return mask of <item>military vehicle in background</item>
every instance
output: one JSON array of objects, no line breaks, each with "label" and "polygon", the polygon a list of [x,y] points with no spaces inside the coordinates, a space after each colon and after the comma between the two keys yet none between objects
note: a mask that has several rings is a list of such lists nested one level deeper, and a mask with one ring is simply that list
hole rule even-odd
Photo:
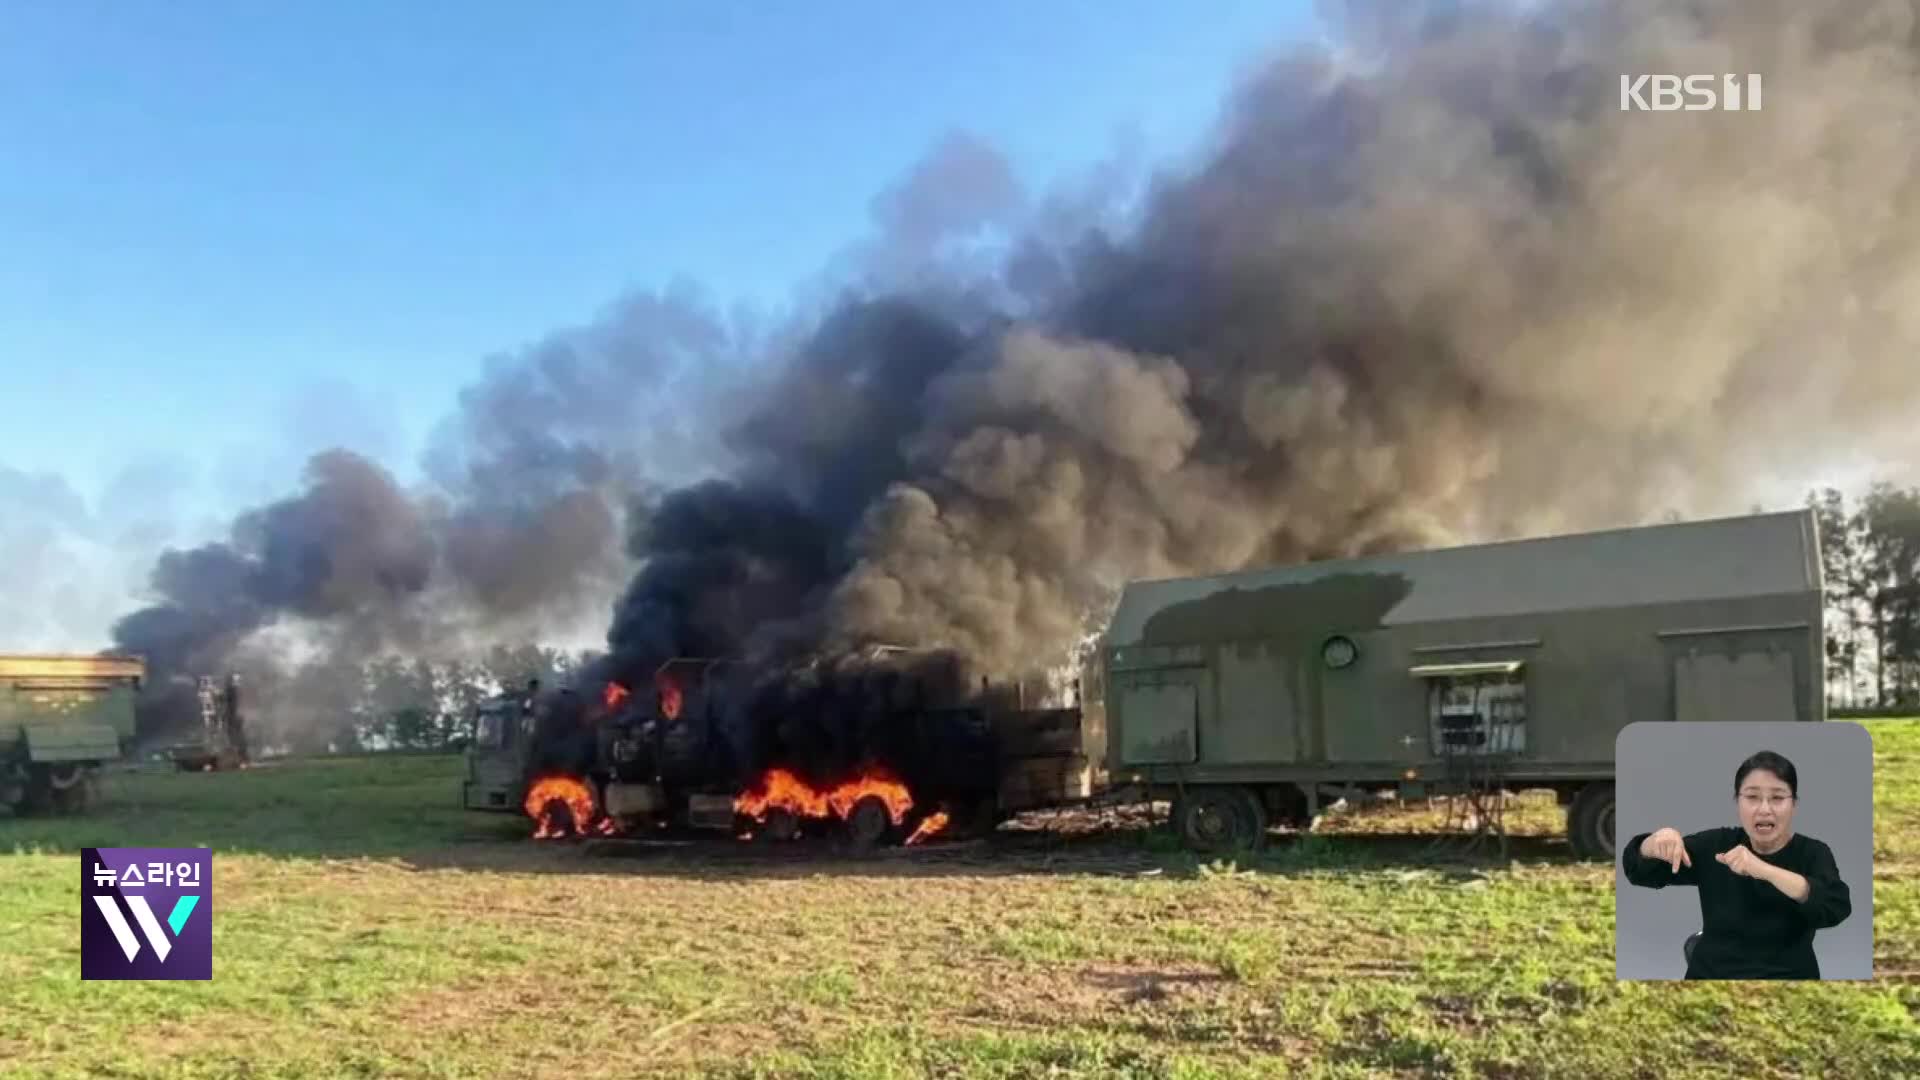
[{"label": "military vehicle in background", "polygon": [[[1589,858],[1614,855],[1614,746],[1619,731],[1633,721],[1824,720],[1822,564],[1814,515],[1806,510],[1441,549],[1127,585],[1078,685],[1084,694],[1071,709],[994,708],[897,712],[862,735],[924,746],[941,746],[930,784],[969,814],[999,819],[1024,809],[1100,800],[1170,802],[1173,829],[1195,851],[1224,852],[1259,846],[1274,823],[1306,827],[1330,805],[1442,797],[1468,828],[1484,829],[1514,791],[1551,790],[1564,811],[1570,846]],[[553,774],[588,779],[595,813],[657,813],[714,827],[732,823],[746,779],[727,780],[711,709],[682,705],[713,681],[700,661],[679,675],[663,667],[655,700],[627,703],[616,722],[597,723],[589,700],[556,722],[533,695],[483,706],[463,798],[467,808],[521,811],[530,783]],[[568,734],[557,744],[536,734],[549,721]],[[536,748],[572,747],[540,760]]]},{"label": "military vehicle in background", "polygon": [[240,679],[231,673],[220,687],[211,676],[199,676],[196,681],[199,725],[189,737],[166,747],[165,753],[182,771],[212,771],[238,769],[248,763],[250,759],[240,698]]},{"label": "military vehicle in background", "polygon": [[21,815],[53,810],[68,813],[84,810],[93,796],[97,772],[104,764],[122,759],[126,743],[135,735],[135,699],[147,673],[141,658],[103,655],[37,654],[33,655],[0,655],[0,803]]}]

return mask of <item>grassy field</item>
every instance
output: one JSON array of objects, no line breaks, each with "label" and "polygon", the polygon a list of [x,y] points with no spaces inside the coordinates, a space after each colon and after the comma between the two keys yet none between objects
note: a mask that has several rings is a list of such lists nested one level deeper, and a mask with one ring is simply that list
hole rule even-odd
[{"label": "grassy field", "polygon": [[[1508,861],[1431,861],[1423,809],[1337,822],[1238,867],[1199,864],[1146,834],[1069,837],[1010,829],[987,848],[957,846],[858,860],[717,845],[615,857],[526,841],[523,821],[457,811],[459,761],[424,757],[294,762],[232,775],[124,774],[88,820],[0,820],[0,1076],[1022,1077],[1031,1076],[1920,1076],[1920,721],[1867,721],[1876,741],[1876,984],[1774,985],[1616,984],[1610,866],[1568,856],[1551,802],[1521,808]],[[215,979],[206,983],[82,983],[77,976],[78,847],[211,845],[215,852]]]}]

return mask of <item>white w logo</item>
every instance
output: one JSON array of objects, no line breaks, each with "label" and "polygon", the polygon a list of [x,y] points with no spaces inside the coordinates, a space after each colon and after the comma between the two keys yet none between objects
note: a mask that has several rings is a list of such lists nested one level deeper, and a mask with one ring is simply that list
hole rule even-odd
[{"label": "white w logo", "polygon": [[[130,926],[110,895],[95,895],[93,899],[109,926],[128,961],[133,962],[141,947]],[[132,896],[125,899],[142,931],[153,947],[160,961],[164,962],[173,947],[144,897]],[[188,895],[178,899],[168,921],[177,935],[197,902],[198,896]]]}]

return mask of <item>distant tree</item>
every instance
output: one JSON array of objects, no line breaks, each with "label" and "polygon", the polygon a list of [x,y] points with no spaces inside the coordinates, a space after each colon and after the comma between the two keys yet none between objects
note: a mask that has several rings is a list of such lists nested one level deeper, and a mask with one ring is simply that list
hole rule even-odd
[{"label": "distant tree", "polygon": [[431,714],[425,708],[410,706],[396,711],[390,715],[388,725],[392,742],[397,748],[416,749],[429,749],[437,742]]},{"label": "distant tree", "polygon": [[1879,705],[1885,706],[1907,705],[1916,699],[1915,667],[1920,667],[1920,491],[1898,489],[1878,483],[1865,495],[1859,513],[1862,529],[1865,596],[1872,615],[1875,637],[1875,675]]},{"label": "distant tree", "polygon": [[475,706],[492,692],[493,688],[484,664],[474,661],[460,661],[449,665],[443,696],[443,707],[439,720],[442,745],[461,737],[471,737],[471,719]]},{"label": "distant tree", "polygon": [[1830,697],[1847,706],[1858,705],[1859,677],[1864,639],[1872,624],[1863,612],[1864,587],[1861,531],[1857,518],[1850,512],[1841,491],[1829,488],[1808,496],[1808,506],[1815,511],[1822,559],[1827,612],[1825,642],[1827,683]]}]

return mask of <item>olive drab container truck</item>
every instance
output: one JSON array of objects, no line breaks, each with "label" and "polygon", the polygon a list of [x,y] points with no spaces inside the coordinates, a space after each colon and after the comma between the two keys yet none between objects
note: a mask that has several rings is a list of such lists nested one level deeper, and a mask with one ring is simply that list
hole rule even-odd
[{"label": "olive drab container truck", "polygon": [[19,815],[48,811],[74,812],[84,809],[90,800],[97,771],[105,764],[122,758],[124,744],[135,734],[135,699],[146,673],[143,659],[130,657],[83,655],[0,655],[0,803]]},{"label": "olive drab container truck", "polygon": [[1630,722],[1824,721],[1822,566],[1813,512],[1796,511],[1480,545],[1174,580],[1136,582],[1125,588],[1100,646],[1106,708],[1106,769],[1113,783],[1145,784],[1173,798],[1175,828],[1192,847],[1217,850],[1257,844],[1270,823],[1307,821],[1333,799],[1448,794],[1476,784],[1504,790],[1552,789],[1566,809],[1570,844],[1583,855],[1613,857],[1615,736]]}]

